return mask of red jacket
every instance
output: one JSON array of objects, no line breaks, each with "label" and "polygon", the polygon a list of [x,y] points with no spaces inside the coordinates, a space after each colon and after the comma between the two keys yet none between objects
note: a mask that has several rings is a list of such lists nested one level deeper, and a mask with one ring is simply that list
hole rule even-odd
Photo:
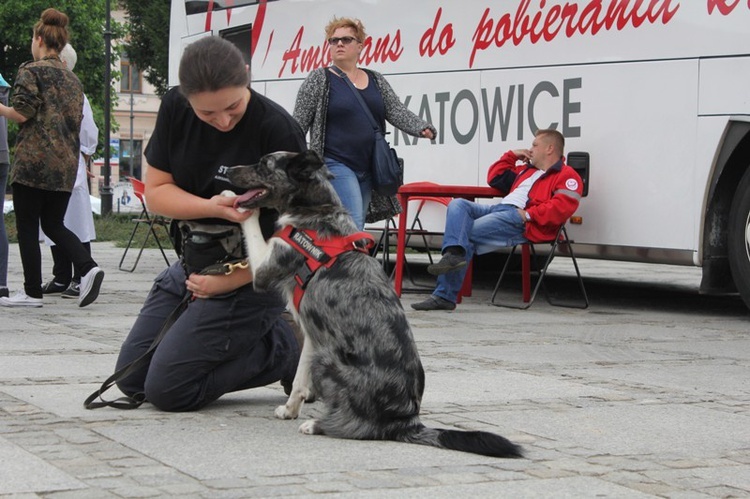
[{"label": "red jacket", "polygon": [[[583,182],[574,169],[564,163],[564,157],[545,172],[533,185],[529,193],[529,198],[525,210],[532,219],[526,224],[524,235],[531,242],[547,241],[554,238],[560,225],[566,222],[574,213],[578,207],[583,189]],[[489,185],[507,194],[511,191],[522,181],[534,173],[537,169],[526,164],[516,165],[518,158],[512,151],[508,151],[500,159],[490,166],[487,179]]]}]

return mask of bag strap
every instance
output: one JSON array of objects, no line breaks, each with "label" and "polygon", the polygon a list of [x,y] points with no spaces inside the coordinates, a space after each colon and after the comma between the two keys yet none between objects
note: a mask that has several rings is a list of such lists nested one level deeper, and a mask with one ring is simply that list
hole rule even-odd
[{"label": "bag strap", "polygon": [[[175,309],[168,316],[159,332],[152,342],[147,351],[135,360],[118,370],[103,382],[100,388],[87,397],[83,404],[86,409],[95,409],[105,407],[111,407],[119,409],[134,409],[140,406],[145,400],[145,394],[141,393],[137,393],[132,396],[124,396],[114,400],[109,401],[102,398],[103,393],[116,384],[116,382],[126,377],[149,362],[156,348],[171,327],[187,306],[188,302],[192,297],[192,293],[187,293]],[[95,401],[98,397],[99,401]]]},{"label": "bag strap", "polygon": [[355,96],[374,129],[385,136],[383,130],[381,130],[380,126],[375,119],[371,111],[362,97],[359,92],[345,73],[335,65],[330,67],[331,71],[344,80],[347,84]]},{"label": "bag strap", "polygon": [[[132,396],[125,396],[109,401],[102,398],[103,393],[116,384],[116,382],[128,376],[149,362],[156,348],[169,330],[186,308],[193,295],[188,291],[183,298],[167,318],[146,352],[107,378],[97,390],[87,397],[83,404],[86,409],[95,409],[105,407],[111,407],[125,410],[138,408],[145,400],[145,394],[137,393]],[[248,269],[248,260],[234,260],[229,262],[225,262],[208,266],[201,271],[200,275],[228,275],[238,269]]]}]

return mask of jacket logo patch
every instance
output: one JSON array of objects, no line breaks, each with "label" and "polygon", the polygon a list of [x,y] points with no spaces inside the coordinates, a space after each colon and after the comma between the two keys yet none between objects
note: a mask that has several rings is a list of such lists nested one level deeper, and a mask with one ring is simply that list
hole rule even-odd
[{"label": "jacket logo patch", "polygon": [[578,190],[578,181],[572,178],[566,180],[566,188],[567,188],[571,190],[576,191]]}]

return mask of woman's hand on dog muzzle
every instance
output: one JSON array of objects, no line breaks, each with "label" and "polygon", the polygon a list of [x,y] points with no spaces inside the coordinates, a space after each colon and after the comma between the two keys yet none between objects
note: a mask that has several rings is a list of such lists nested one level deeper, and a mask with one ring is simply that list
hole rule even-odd
[{"label": "woman's hand on dog muzzle", "polygon": [[252,216],[254,210],[244,209],[241,211],[235,208],[234,207],[234,198],[225,196],[218,194],[209,199],[211,205],[214,212],[210,217],[213,218],[221,218],[232,222],[239,223],[243,222]]}]

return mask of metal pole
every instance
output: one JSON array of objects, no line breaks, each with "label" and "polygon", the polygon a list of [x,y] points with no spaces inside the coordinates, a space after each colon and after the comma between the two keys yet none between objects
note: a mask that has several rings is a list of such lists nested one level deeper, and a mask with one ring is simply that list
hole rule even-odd
[{"label": "metal pole", "polygon": [[134,142],[133,138],[134,128],[134,104],[133,91],[131,87],[130,100],[130,141],[129,164],[129,176],[133,177],[134,169],[134,148],[133,150]]},{"label": "metal pole", "polygon": [[101,201],[101,211],[102,215],[109,215],[112,211],[112,204],[113,190],[111,185],[110,144],[111,82],[111,39],[112,35],[111,31],[110,20],[111,13],[110,6],[110,0],[106,0],[106,14],[104,38],[105,42],[105,82],[104,89],[105,93],[104,118],[104,163],[102,171],[104,179],[104,184],[100,193]]}]

